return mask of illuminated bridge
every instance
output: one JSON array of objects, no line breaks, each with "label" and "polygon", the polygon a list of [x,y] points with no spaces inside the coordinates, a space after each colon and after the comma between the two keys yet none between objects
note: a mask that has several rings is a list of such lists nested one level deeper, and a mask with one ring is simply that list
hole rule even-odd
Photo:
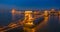
[{"label": "illuminated bridge", "polygon": [[[15,22],[10,23],[8,26],[5,26],[0,28],[0,32],[6,32],[7,31],[15,28],[17,28],[22,26],[23,27],[23,30],[24,32],[37,32],[41,28],[47,26],[47,25],[50,15],[52,16],[52,15],[56,15],[59,16],[59,19],[60,19],[60,11],[57,12],[56,11],[54,11],[54,9],[51,10],[51,11],[46,10],[42,12],[41,11],[17,11],[14,9],[11,12],[12,13],[12,21],[15,21],[16,18],[15,18],[15,15],[20,15],[21,14],[21,15],[24,15],[24,19],[22,20],[22,19],[20,19]],[[34,21],[36,21],[38,18],[41,18],[44,20],[40,21],[39,22],[37,21],[38,23],[37,23],[37,26],[36,23],[34,24]],[[60,20],[59,21],[60,21]]]}]

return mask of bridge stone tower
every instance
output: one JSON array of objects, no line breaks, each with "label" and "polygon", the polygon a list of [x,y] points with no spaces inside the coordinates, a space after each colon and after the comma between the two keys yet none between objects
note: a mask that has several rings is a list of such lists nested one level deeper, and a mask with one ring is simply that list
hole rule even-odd
[{"label": "bridge stone tower", "polygon": [[34,12],[30,11],[25,11],[25,15],[24,24],[24,32],[34,32],[34,30],[33,25],[34,27],[33,20],[32,13]]}]

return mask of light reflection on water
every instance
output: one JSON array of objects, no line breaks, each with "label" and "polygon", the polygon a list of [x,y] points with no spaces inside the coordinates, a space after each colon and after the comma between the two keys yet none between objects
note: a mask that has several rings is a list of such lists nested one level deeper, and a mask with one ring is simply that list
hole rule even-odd
[{"label": "light reflection on water", "polygon": [[49,15],[49,21],[48,19],[47,23],[48,21],[47,26],[43,27],[38,31],[40,32],[60,32],[60,16],[56,15],[55,17],[54,15],[52,16]]}]

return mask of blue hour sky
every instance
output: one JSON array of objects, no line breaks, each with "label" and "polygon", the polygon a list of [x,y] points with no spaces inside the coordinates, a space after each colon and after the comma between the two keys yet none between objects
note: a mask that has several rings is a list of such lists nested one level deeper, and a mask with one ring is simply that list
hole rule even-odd
[{"label": "blue hour sky", "polygon": [[60,0],[0,0],[0,8],[3,9],[10,9],[14,8],[19,9],[23,8],[23,9],[27,8],[27,9],[31,8],[32,9],[37,8],[35,9],[46,8],[60,8]]},{"label": "blue hour sky", "polygon": [[[4,24],[2,25],[4,25],[8,23],[10,23],[12,17],[11,13],[10,13],[6,11],[10,11],[8,10],[13,8],[18,9],[35,9],[48,8],[60,8],[60,0],[0,0],[0,9],[2,9],[5,11],[0,10],[0,25]],[[4,10],[5,8],[6,10]]]}]

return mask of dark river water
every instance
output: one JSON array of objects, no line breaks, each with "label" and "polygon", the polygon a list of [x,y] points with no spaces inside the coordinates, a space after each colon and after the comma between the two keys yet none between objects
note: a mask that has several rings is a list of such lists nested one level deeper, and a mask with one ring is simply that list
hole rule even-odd
[{"label": "dark river water", "polygon": [[57,16],[51,15],[53,16],[49,16],[49,19],[47,24],[49,24],[47,26],[42,28],[42,29],[39,30],[39,32],[60,32],[60,16],[56,15]]},{"label": "dark river water", "polygon": [[60,16],[56,16],[58,15],[54,16],[50,16],[49,23],[49,30],[48,28],[49,32],[51,31],[52,32],[60,32],[60,22],[59,24],[60,20]]}]

